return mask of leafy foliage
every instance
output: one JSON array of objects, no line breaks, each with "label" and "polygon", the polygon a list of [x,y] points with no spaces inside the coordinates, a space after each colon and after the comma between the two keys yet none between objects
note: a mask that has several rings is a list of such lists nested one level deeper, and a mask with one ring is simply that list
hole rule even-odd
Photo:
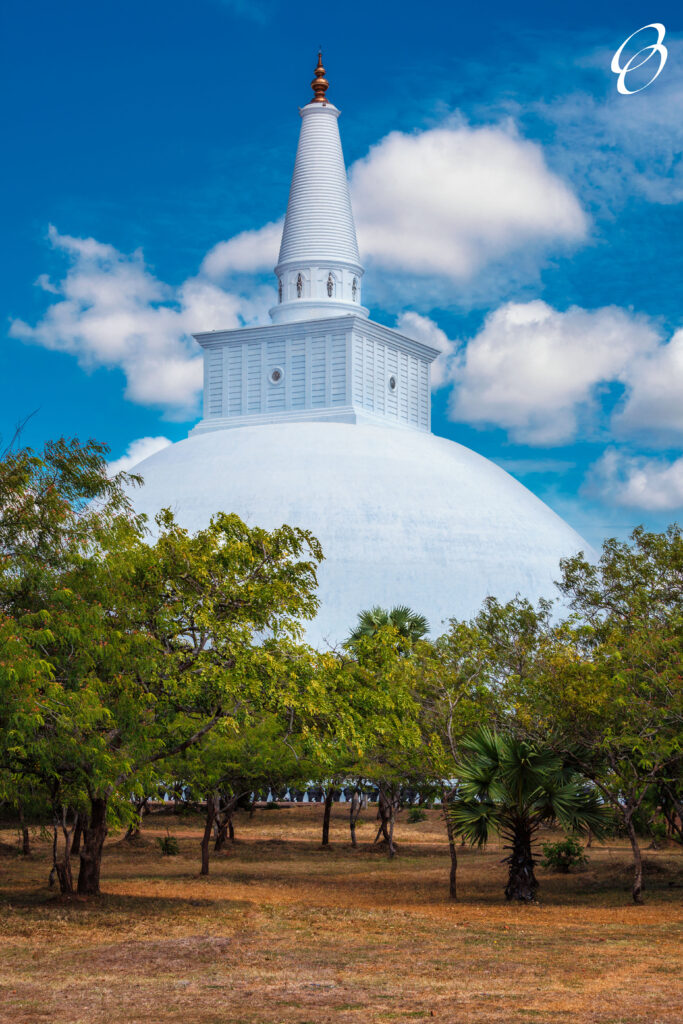
[{"label": "leafy foliage", "polygon": [[553,843],[547,843],[542,845],[543,857],[542,863],[544,867],[548,867],[561,873],[568,873],[571,868],[587,863],[587,858],[581,845],[576,838],[569,836],[560,841]]},{"label": "leafy foliage", "polygon": [[207,528],[190,537],[166,510],[157,517],[158,538],[152,543],[142,519],[133,515],[123,476],[108,478],[103,445],[60,441],[47,445],[41,457],[26,448],[0,459],[0,640],[2,644],[0,732],[3,756],[2,789],[15,803],[24,799],[27,787],[40,788],[60,820],[68,807],[86,821],[78,891],[98,893],[101,851],[110,817],[128,806],[128,796],[143,784],[149,787],[155,765],[197,743],[222,721],[237,729],[264,708],[283,714],[294,706],[306,711],[310,695],[296,684],[300,618],[316,611],[316,566],[322,553],[310,533],[286,526],[270,532],[245,526],[237,516],[216,514]]},{"label": "leafy foliage", "polygon": [[421,807],[411,807],[408,809],[407,820],[409,824],[416,824],[427,819],[427,814]]},{"label": "leafy foliage", "polygon": [[167,836],[157,838],[157,843],[163,856],[174,856],[179,854],[179,847],[177,839],[169,834],[165,835]]},{"label": "leafy foliage", "polygon": [[537,735],[551,737],[554,748],[594,782],[605,800],[611,805],[630,840],[634,858],[633,900],[638,903],[642,886],[642,863],[636,828],[640,808],[653,791],[674,825],[683,809],[683,539],[680,528],[674,525],[659,535],[636,529],[629,543],[607,540],[597,565],[580,555],[563,561],[560,587],[576,614],[550,631],[534,677],[518,693],[519,714],[524,727]]}]

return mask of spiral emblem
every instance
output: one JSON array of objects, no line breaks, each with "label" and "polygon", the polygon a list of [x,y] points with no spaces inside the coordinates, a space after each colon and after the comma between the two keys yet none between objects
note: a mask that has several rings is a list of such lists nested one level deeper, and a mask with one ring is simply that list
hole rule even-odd
[{"label": "spiral emblem", "polygon": [[[631,95],[641,91],[654,82],[664,68],[668,55],[668,50],[663,42],[666,30],[662,23],[652,23],[639,29],[628,37],[615,53],[611,63],[611,71],[618,75],[617,86],[618,92],[625,95]],[[657,41],[641,49],[632,56],[625,64],[621,65],[621,57],[625,48],[632,39],[647,29],[655,29],[657,33]],[[626,76],[642,66],[656,56],[660,59],[657,68],[650,79],[643,85],[636,89],[629,89],[626,84]]]}]

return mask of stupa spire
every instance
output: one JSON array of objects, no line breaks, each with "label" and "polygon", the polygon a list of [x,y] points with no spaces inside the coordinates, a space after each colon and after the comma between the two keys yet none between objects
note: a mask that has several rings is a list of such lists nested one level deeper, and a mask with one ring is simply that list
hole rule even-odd
[{"label": "stupa spire", "polygon": [[318,52],[318,63],[314,73],[314,78],[311,84],[315,97],[313,102],[327,102],[325,98],[325,94],[329,86],[329,82],[325,79],[325,69],[322,63],[322,51]]},{"label": "stupa spire", "polygon": [[368,312],[361,304],[361,282],[363,271],[358,248],[349,189],[337,120],[341,113],[325,96],[329,85],[320,51],[312,83],[314,98],[299,111],[302,122],[276,273],[278,280],[278,304],[271,311],[271,319],[277,323],[353,314],[367,317]]}]

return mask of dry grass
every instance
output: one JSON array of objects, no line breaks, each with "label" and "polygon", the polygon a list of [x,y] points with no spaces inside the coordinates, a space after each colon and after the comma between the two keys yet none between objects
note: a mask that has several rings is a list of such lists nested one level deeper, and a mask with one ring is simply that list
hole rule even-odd
[{"label": "dry grass", "polygon": [[[199,819],[154,818],[145,822],[145,839],[137,847],[110,836],[106,849],[102,883],[107,895],[94,902],[62,901],[47,890],[49,845],[37,842],[29,860],[0,851],[0,1023],[103,1024],[107,1022],[207,1024],[367,1024],[437,1020],[451,1024],[588,1024],[672,1024],[682,1019],[680,939],[683,856],[679,850],[647,851],[646,906],[629,905],[630,856],[623,842],[593,849],[587,870],[566,877],[540,871],[542,902],[535,906],[509,906],[502,899],[504,876],[499,847],[483,853],[461,850],[458,903],[447,900],[448,858],[438,811],[417,826],[399,822],[400,855],[392,862],[369,846],[376,830],[371,810],[358,830],[362,849],[349,849],[343,804],[335,809],[331,851],[319,849],[320,807],[302,807],[238,816],[238,844],[213,858],[210,878],[198,878]],[[180,843],[180,856],[162,857],[153,839],[165,834],[167,824]],[[15,834],[5,831],[0,840],[15,844]]]}]

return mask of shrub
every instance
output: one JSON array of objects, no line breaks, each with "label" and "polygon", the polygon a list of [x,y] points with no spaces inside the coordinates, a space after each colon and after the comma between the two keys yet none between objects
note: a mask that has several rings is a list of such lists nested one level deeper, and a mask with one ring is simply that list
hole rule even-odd
[{"label": "shrub", "polygon": [[543,844],[543,866],[562,873],[568,873],[572,867],[586,863],[587,859],[580,844],[576,838],[566,837],[560,842]]},{"label": "shrub", "polygon": [[427,816],[426,812],[421,807],[409,807],[407,819],[409,823],[418,823],[421,821],[426,820]]},{"label": "shrub", "polygon": [[178,840],[168,834],[162,838],[157,838],[157,842],[163,856],[174,856],[179,853]]}]

